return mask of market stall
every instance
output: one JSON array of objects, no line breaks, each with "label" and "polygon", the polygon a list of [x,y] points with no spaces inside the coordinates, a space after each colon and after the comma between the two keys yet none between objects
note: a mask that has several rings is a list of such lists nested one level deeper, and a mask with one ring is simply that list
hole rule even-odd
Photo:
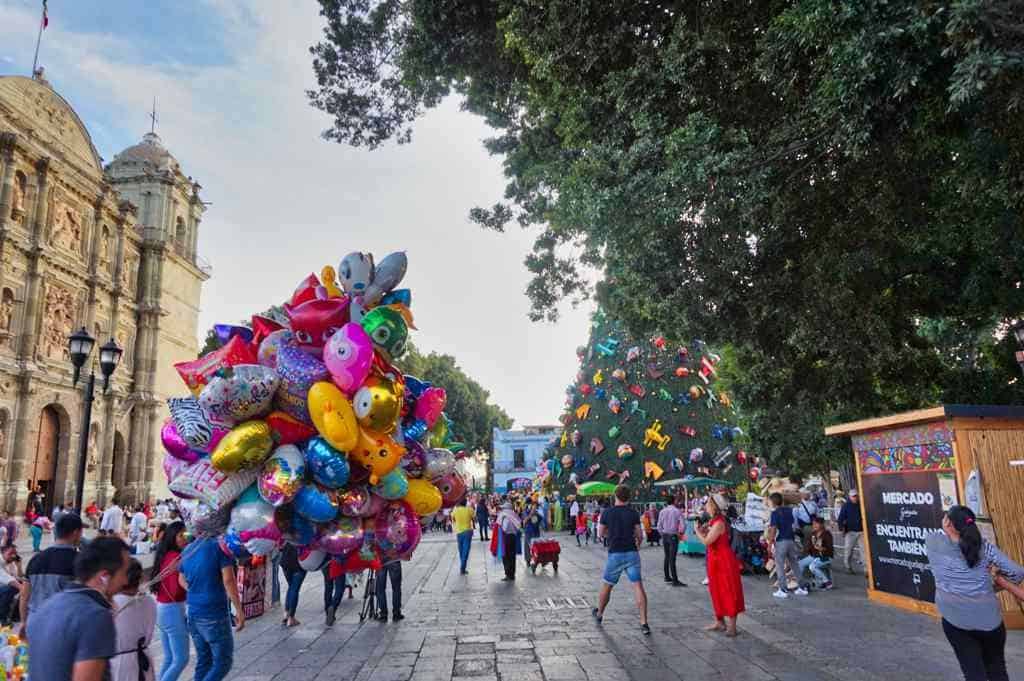
[{"label": "market stall", "polygon": [[678,554],[687,555],[705,555],[706,551],[705,547],[696,536],[695,527],[697,521],[703,511],[701,507],[702,492],[714,487],[733,487],[734,483],[725,480],[703,477],[694,477],[690,478],[679,478],[655,483],[655,487],[668,487],[672,493],[683,492],[686,521],[685,536],[679,544]]},{"label": "market stall", "polygon": [[[941,530],[941,519],[946,509],[955,504],[967,505],[976,513],[982,534],[1020,564],[1024,558],[1024,407],[1002,406],[945,405],[938,407],[833,426],[824,430],[827,436],[851,436],[864,525],[869,599],[910,610],[937,615],[934,603],[935,586],[924,551],[926,535]],[[1024,629],[1024,613],[1013,599],[1003,593],[1000,598],[1007,627]]]}]

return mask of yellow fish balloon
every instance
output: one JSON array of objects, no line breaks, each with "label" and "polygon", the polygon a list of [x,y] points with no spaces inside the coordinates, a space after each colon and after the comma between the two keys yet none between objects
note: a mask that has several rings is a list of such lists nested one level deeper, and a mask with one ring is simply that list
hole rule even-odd
[{"label": "yellow fish balloon", "polygon": [[322,268],[321,275],[321,283],[325,290],[328,298],[340,298],[345,295],[336,283],[334,268],[328,265]]},{"label": "yellow fish balloon", "polygon": [[421,478],[410,478],[408,482],[408,491],[403,499],[411,506],[416,514],[420,516],[426,516],[436,513],[441,509],[443,498],[439,489],[429,481]]},{"label": "yellow fish balloon", "polygon": [[220,440],[211,455],[211,465],[216,469],[223,472],[232,472],[261,465],[275,447],[270,427],[264,421],[252,420],[237,425]]},{"label": "yellow fish balloon", "polygon": [[357,419],[352,405],[337,386],[330,382],[321,381],[313,384],[308,393],[308,403],[310,415],[318,432],[332,447],[342,452],[348,452],[356,446],[359,438],[359,429]]},{"label": "yellow fish balloon", "polygon": [[390,435],[363,429],[359,431],[358,443],[349,453],[350,460],[356,461],[370,472],[369,481],[371,485],[377,485],[382,477],[393,470],[399,463],[406,451],[404,447],[394,442]]},{"label": "yellow fish balloon", "polygon": [[358,421],[361,427],[382,433],[390,433],[395,430],[402,408],[404,399],[404,388],[396,382],[379,376],[371,376],[355,394],[353,400],[353,407]]}]

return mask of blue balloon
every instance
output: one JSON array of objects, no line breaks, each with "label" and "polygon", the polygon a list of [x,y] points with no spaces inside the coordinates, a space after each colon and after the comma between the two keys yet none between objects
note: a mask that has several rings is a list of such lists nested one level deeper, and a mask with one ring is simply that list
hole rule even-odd
[{"label": "blue balloon", "polygon": [[402,304],[408,307],[411,306],[411,289],[395,289],[384,296],[379,303],[381,305]]},{"label": "blue balloon", "polygon": [[388,500],[395,500],[403,498],[408,493],[409,487],[407,476],[402,467],[397,467],[380,478],[379,484],[371,487],[371,491],[381,497]]},{"label": "blue balloon", "polygon": [[234,530],[227,530],[219,542],[222,549],[236,558],[240,558],[246,556],[247,552],[238,532]]},{"label": "blue balloon", "polygon": [[419,440],[427,433],[427,425],[425,421],[421,419],[417,419],[404,425],[403,424],[402,433],[406,442]]},{"label": "blue balloon", "polygon": [[306,484],[299,492],[293,502],[295,510],[298,514],[315,523],[322,523],[327,522],[335,518],[338,512],[337,503],[332,494],[317,485],[310,485]]},{"label": "blue balloon", "polygon": [[407,400],[410,397],[415,399],[421,396],[425,390],[431,387],[431,383],[410,375],[404,375]]},{"label": "blue balloon", "polygon": [[336,489],[343,487],[348,481],[350,474],[350,467],[345,455],[334,448],[321,437],[313,437],[306,445],[304,454],[306,464],[315,480],[326,487]]},{"label": "blue balloon", "polygon": [[254,336],[253,331],[247,327],[224,324],[215,324],[214,329],[218,339],[222,345],[227,343],[233,336],[240,336],[245,343],[251,342]]},{"label": "blue balloon", "polygon": [[290,538],[297,546],[306,546],[312,543],[316,536],[316,528],[314,524],[300,514],[296,513],[292,515],[290,523]]}]

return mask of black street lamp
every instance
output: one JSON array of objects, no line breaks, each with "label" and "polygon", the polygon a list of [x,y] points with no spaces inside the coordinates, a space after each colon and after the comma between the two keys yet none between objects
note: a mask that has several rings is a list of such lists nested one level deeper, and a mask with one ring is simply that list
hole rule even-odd
[{"label": "black street lamp", "polygon": [[[75,508],[82,514],[85,478],[91,422],[91,415],[95,383],[94,363],[89,367],[89,376],[84,388],[84,404],[78,456],[77,484],[75,494]],[[82,369],[90,356],[96,342],[83,327],[68,337],[69,354],[74,368],[73,385],[77,386]],[[99,362],[103,379],[103,392],[109,388],[109,379],[120,361],[123,351],[112,338],[99,349]]]},{"label": "black street lamp", "polygon": [[1018,349],[1015,354],[1016,359],[1023,372],[1024,370],[1024,320],[1019,320],[1010,327],[1010,331],[1014,334],[1018,344]]}]

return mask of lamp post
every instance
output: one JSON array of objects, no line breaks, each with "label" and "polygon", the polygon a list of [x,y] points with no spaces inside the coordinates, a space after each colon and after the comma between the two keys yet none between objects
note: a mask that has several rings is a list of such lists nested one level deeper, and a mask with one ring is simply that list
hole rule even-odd
[{"label": "lamp post", "polygon": [[1010,331],[1014,334],[1018,344],[1018,349],[1015,354],[1016,360],[1023,372],[1024,370],[1024,320],[1019,320],[1010,327]]},{"label": "lamp post", "polygon": [[[83,512],[83,499],[89,440],[91,427],[91,415],[95,384],[94,362],[89,368],[89,376],[84,388],[84,400],[82,422],[79,444],[77,479],[75,494],[75,507],[80,514]],[[77,386],[83,366],[89,358],[96,342],[83,327],[68,337],[69,354],[74,367],[73,386]],[[105,393],[109,386],[109,379],[121,359],[123,351],[112,338],[99,349],[99,362],[103,379],[102,389]]]}]

